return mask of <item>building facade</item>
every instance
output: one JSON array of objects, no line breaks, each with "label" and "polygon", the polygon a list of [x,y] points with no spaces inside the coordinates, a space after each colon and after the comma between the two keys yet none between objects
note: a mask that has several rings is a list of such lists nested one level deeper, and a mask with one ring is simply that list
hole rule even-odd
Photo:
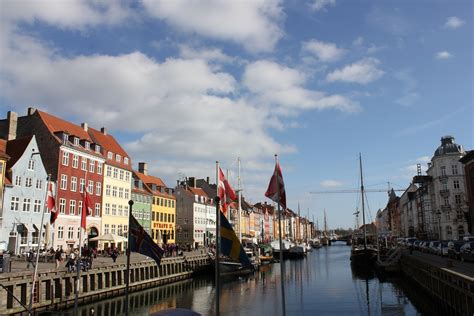
[{"label": "building facade", "polygon": [[465,185],[465,191],[468,205],[469,209],[467,219],[468,217],[468,231],[472,234],[474,234],[474,150],[470,150],[464,157],[459,160],[463,165],[464,169]]},{"label": "building facade", "polygon": [[132,209],[132,213],[138,222],[151,237],[151,223],[153,195],[147,190],[142,181],[134,175],[134,186],[132,190],[132,199],[134,203]]}]

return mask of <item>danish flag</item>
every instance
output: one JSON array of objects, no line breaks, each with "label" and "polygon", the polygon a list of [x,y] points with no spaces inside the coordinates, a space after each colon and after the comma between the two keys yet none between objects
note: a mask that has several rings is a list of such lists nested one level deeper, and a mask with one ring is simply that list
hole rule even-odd
[{"label": "danish flag", "polygon": [[50,223],[53,225],[58,216],[58,213],[55,204],[55,199],[53,195],[53,183],[51,182],[49,182],[48,190],[47,195],[47,208],[50,213]]},{"label": "danish flag", "polygon": [[86,217],[92,214],[92,203],[89,195],[87,191],[88,190],[84,190],[83,203],[83,208],[81,216],[81,227],[84,229],[86,229]]},{"label": "danish flag", "polygon": [[227,207],[230,203],[227,203],[227,199],[233,200],[232,201],[237,199],[236,195],[233,189],[230,185],[228,181],[224,176],[223,172],[219,166],[218,193],[218,197],[220,198],[222,205],[222,211],[226,216],[227,214]]}]

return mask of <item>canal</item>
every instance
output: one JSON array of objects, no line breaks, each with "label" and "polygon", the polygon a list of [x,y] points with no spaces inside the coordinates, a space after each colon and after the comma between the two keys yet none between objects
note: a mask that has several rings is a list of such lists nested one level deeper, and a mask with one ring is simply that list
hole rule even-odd
[{"label": "canal", "polygon": [[[437,315],[436,305],[414,288],[414,285],[402,279],[392,279],[381,281],[376,275],[353,270],[350,265],[350,247],[336,241],[332,246],[314,250],[305,259],[285,261],[286,272],[285,281],[286,305],[287,315]],[[224,281],[221,296],[221,315],[281,315],[280,270],[279,263],[262,267],[260,271],[247,278]],[[204,315],[214,315],[215,293],[212,276],[203,277],[133,293],[131,297],[131,316],[148,315],[163,309],[177,307],[191,309]],[[85,316],[96,315],[121,315],[123,310],[124,297],[123,296],[81,306],[79,315]],[[61,312],[61,315],[72,314],[70,310]],[[53,315],[58,313],[43,313],[42,315]]]}]

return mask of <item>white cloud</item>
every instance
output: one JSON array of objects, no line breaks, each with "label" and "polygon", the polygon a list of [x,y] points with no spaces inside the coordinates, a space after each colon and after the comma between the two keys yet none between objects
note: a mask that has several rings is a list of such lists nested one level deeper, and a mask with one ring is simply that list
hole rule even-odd
[{"label": "white cloud", "polygon": [[431,157],[427,156],[423,156],[416,159],[417,162],[426,163],[431,161]]},{"label": "white cloud", "polygon": [[323,92],[305,89],[304,86],[306,78],[304,74],[295,69],[283,66],[271,61],[261,60],[248,65],[245,70],[243,77],[243,84],[258,97],[261,102],[280,106],[272,111],[282,114],[289,114],[306,109],[325,109],[332,108],[347,112],[353,112],[359,110],[359,105],[343,95],[327,95]]},{"label": "white cloud", "polygon": [[143,5],[150,15],[163,20],[177,29],[187,33],[196,33],[200,35],[215,39],[234,42],[243,45],[249,52],[266,52],[271,51],[282,36],[283,32],[280,25],[284,18],[283,10],[280,1],[276,0],[238,1],[221,1],[217,0],[199,1],[192,1],[176,0],[172,1],[162,0],[143,0]]},{"label": "white cloud", "polygon": [[345,54],[345,50],[337,47],[335,44],[331,43],[324,42],[314,39],[309,41],[302,43],[302,48],[303,52],[309,53],[317,57],[320,61],[327,62],[332,62],[337,60],[341,58]]},{"label": "white cloud", "polygon": [[180,54],[183,58],[190,59],[200,59],[208,61],[214,61],[223,63],[227,63],[231,62],[235,59],[230,56],[223,53],[222,50],[216,48],[212,49],[202,48],[204,49],[198,49],[184,44],[179,46]]},{"label": "white cloud", "polygon": [[314,1],[311,5],[311,9],[317,11],[319,11],[325,9],[325,7],[330,5],[334,6],[336,4],[336,0],[314,0]]},{"label": "white cloud", "polygon": [[435,58],[440,60],[445,59],[449,59],[453,57],[453,55],[447,51],[441,51],[437,53],[436,52]]},{"label": "white cloud", "polygon": [[465,22],[461,19],[455,16],[450,16],[452,17],[448,17],[444,25],[444,28],[456,29],[462,26]]},{"label": "white cloud", "polygon": [[320,185],[321,187],[326,188],[332,188],[341,187],[343,184],[344,183],[339,181],[333,180],[325,180],[320,183]]},{"label": "white cloud", "polygon": [[328,74],[326,78],[328,82],[342,81],[347,82],[352,82],[356,83],[365,84],[369,83],[378,79],[385,73],[378,68],[380,61],[374,58],[365,58],[355,63],[348,65],[341,69],[338,69]]}]

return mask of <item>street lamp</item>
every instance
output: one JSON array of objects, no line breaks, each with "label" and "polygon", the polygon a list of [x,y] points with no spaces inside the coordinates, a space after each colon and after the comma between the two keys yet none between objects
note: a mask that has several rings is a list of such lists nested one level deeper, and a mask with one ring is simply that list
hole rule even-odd
[{"label": "street lamp", "polygon": [[439,211],[438,209],[436,214],[438,215],[438,226],[439,230],[438,233],[439,231],[438,237],[439,235],[439,240],[443,239],[440,237],[442,237],[441,234],[441,214],[442,214],[440,210]]}]

